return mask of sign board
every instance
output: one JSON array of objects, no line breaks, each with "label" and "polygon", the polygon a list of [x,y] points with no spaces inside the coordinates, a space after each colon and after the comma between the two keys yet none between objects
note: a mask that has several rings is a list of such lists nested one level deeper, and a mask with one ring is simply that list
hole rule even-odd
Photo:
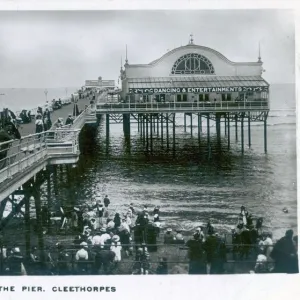
[{"label": "sign board", "polygon": [[150,94],[171,93],[211,93],[215,92],[220,93],[241,92],[267,92],[268,90],[268,86],[259,87],[257,86],[243,86],[239,87],[204,87],[186,88],[182,87],[178,88],[138,88],[140,89],[133,88],[129,88],[129,93],[132,94]]}]

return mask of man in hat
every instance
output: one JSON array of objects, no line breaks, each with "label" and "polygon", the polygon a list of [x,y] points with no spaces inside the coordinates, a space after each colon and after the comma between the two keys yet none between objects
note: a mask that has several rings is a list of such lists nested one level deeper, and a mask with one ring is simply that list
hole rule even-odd
[{"label": "man in hat", "polygon": [[73,119],[71,114],[69,114],[66,120],[65,125],[72,125],[73,123]]},{"label": "man in hat", "polygon": [[164,244],[172,244],[174,240],[174,235],[171,228],[167,228],[167,230],[164,236]]},{"label": "man in hat", "polygon": [[116,262],[120,262],[121,260],[121,252],[122,248],[120,240],[120,237],[117,235],[115,235],[112,237],[111,246],[110,250],[114,252],[115,254],[115,256],[114,261]]},{"label": "man in hat", "polygon": [[205,274],[204,253],[203,244],[201,240],[200,239],[198,234],[194,233],[193,238],[187,241],[186,245],[188,248],[189,268],[189,274]]},{"label": "man in hat", "polygon": [[293,229],[292,231],[291,229],[286,231],[285,236],[278,240],[274,246],[273,250],[270,255],[274,260],[275,261],[275,265],[274,272],[277,273],[291,273],[296,269],[293,264],[297,262],[296,256],[297,258],[296,248],[293,242]]},{"label": "man in hat", "polygon": [[102,242],[101,236],[101,232],[100,230],[96,233],[97,234],[93,236],[92,241],[92,245],[95,246],[101,246],[101,240]]},{"label": "man in hat", "polygon": [[111,237],[107,232],[107,229],[104,227],[103,226],[100,230],[101,235],[100,238],[99,243],[101,248],[104,248],[105,243],[112,238]]},{"label": "man in hat", "polygon": [[183,236],[181,232],[183,232],[179,229],[177,229],[176,232],[176,234],[175,234],[173,243],[176,244],[185,244],[185,242]]},{"label": "man in hat", "polygon": [[65,248],[61,243],[57,243],[56,246],[58,251],[57,264],[57,271],[58,275],[69,275],[70,273],[70,267],[69,269],[70,263],[70,259],[71,259]]},{"label": "man in hat", "polygon": [[89,245],[85,242],[80,243],[81,249],[77,251],[76,256],[75,254],[75,259],[77,263],[77,268],[78,274],[86,274],[86,273],[88,270],[88,265],[87,263],[89,259],[88,246]]},{"label": "man in hat", "polygon": [[12,249],[12,254],[8,257],[7,262],[7,266],[8,266],[6,270],[8,271],[9,275],[27,275],[27,272],[24,265],[24,259],[19,247],[16,247]]}]

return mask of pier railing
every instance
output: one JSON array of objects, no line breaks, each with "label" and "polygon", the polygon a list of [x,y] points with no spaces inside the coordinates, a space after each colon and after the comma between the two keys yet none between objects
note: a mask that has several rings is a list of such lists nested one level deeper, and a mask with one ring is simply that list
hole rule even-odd
[{"label": "pier railing", "polygon": [[35,134],[24,137],[19,140],[13,140],[6,142],[0,143],[0,184],[4,182],[5,180],[10,179],[16,174],[22,172],[26,169],[38,163],[41,163],[50,158],[58,156],[61,157],[71,155],[79,155],[79,129],[59,129],[61,130],[49,131]]},{"label": "pier railing", "polygon": [[[42,265],[40,260],[33,262],[29,262],[24,255],[24,262],[25,268],[28,267],[29,275],[49,275],[50,272],[53,275],[86,275],[97,274],[102,264],[106,265],[106,274],[139,274],[139,271],[142,267],[147,269],[150,274],[156,274],[158,266],[162,258],[166,258],[169,273],[188,273],[189,265],[190,261],[188,252],[189,250],[185,244],[150,244],[142,246],[139,244],[122,244],[121,257],[121,261],[117,264],[106,262],[102,262],[99,267],[96,256],[99,251],[98,247],[90,245],[86,249],[89,254],[88,260],[82,261],[76,260],[76,252],[80,249],[80,245],[76,246],[62,243],[63,248],[58,248],[54,245],[49,247],[43,251],[44,259]],[[223,255],[215,256],[213,273],[218,274],[239,274],[248,273],[255,270],[258,249],[258,245],[248,245],[251,249],[248,257],[242,257],[237,253],[235,254],[232,250],[233,245],[226,245],[224,249]],[[207,260],[205,252],[201,256],[197,258],[199,268],[199,262],[202,267],[202,274],[206,274],[206,266]],[[265,273],[270,273],[274,265],[273,261],[269,260],[261,264]],[[138,248],[146,249],[143,247],[146,246],[148,255],[139,260],[138,256]],[[25,245],[18,244],[23,254],[26,254]],[[6,266],[6,261],[2,259],[1,266]],[[179,267],[177,272],[173,270]],[[262,271],[257,269],[256,271],[260,273]],[[37,252],[38,257],[41,252]]]},{"label": "pier railing", "polygon": [[234,111],[269,110],[269,103],[267,99],[258,99],[260,100],[248,101],[241,101],[233,102],[235,101],[212,102],[197,101],[193,102],[167,102],[163,103],[159,102],[133,103],[113,103],[97,104],[97,113],[112,113],[129,112],[133,113],[154,112],[191,112],[195,111],[200,112],[227,112]]}]

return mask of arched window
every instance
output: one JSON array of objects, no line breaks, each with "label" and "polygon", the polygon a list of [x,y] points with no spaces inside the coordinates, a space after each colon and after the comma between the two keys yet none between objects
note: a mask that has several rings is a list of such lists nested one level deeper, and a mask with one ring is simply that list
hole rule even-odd
[{"label": "arched window", "polygon": [[211,74],[215,74],[214,68],[211,62],[205,57],[199,54],[193,53],[189,53],[191,54],[186,54],[180,57],[174,64],[172,68],[171,74],[207,74],[205,75]]}]

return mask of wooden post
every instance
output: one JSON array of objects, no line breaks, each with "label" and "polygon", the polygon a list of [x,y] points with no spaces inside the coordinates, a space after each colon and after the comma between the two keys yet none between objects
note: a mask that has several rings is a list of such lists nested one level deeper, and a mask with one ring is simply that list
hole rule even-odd
[{"label": "wooden post", "polygon": [[264,152],[267,153],[267,113],[264,113]]},{"label": "wooden post", "polygon": [[30,196],[28,192],[25,192],[24,196],[25,200],[25,237],[25,241],[26,257],[28,258],[30,257],[31,245],[31,241],[30,222]]},{"label": "wooden post", "polygon": [[169,117],[167,112],[166,117],[166,133],[167,145],[167,149],[169,149],[169,129],[168,131],[169,127],[168,129],[169,121]]},{"label": "wooden post", "polygon": [[186,132],[186,114],[184,112],[184,132]]},{"label": "wooden post", "polygon": [[251,121],[250,116],[251,118],[250,114],[250,110],[248,113],[249,113],[248,118],[248,145],[250,149],[251,146]]},{"label": "wooden post", "polygon": [[202,114],[198,113],[198,142],[200,147],[200,136],[201,138],[200,129],[200,119],[201,121],[200,117],[201,119],[201,115]]},{"label": "wooden post", "polygon": [[173,116],[173,150],[175,153],[175,125],[176,113],[174,113]]},{"label": "wooden post", "polygon": [[148,152],[149,143],[148,136],[148,113],[146,116],[146,148]]},{"label": "wooden post", "polygon": [[157,114],[157,137],[159,137],[159,114]]},{"label": "wooden post", "polygon": [[228,139],[228,151],[230,148],[230,115],[228,112],[228,120],[227,125]]},{"label": "wooden post", "polygon": [[211,154],[210,139],[210,127],[209,114],[207,114],[207,139],[208,155],[210,159]]},{"label": "wooden post", "polygon": [[242,155],[244,152],[244,113],[242,113],[241,116],[241,141]]},{"label": "wooden post", "polygon": [[143,145],[145,145],[145,134],[146,136],[145,129],[145,116],[143,113],[142,118],[142,131],[143,141]]},{"label": "wooden post", "polygon": [[237,128],[238,117],[236,113],[235,115],[235,129],[236,141],[238,141],[238,126]]},{"label": "wooden post", "polygon": [[153,116],[154,115],[150,114],[150,144],[151,154],[153,151],[153,124],[152,120]]},{"label": "wooden post", "polygon": [[200,131],[202,134],[202,116],[200,112]]},{"label": "wooden post", "polygon": [[193,135],[193,117],[191,112],[190,118],[191,130],[191,138]]},{"label": "wooden post", "polygon": [[108,138],[109,134],[109,129],[110,131],[109,124],[110,120],[109,119],[109,114],[106,114],[106,135]]},{"label": "wooden post", "polygon": [[161,143],[163,147],[163,114],[161,114]]},{"label": "wooden post", "polygon": [[43,228],[42,224],[41,211],[41,204],[40,193],[38,189],[35,189],[34,194],[35,205],[36,211],[36,223],[37,227],[38,243],[38,247],[40,251],[40,256],[42,264],[45,261],[44,250]]},{"label": "wooden post", "polygon": [[224,121],[224,126],[225,136],[227,136],[227,119],[225,114]]}]

